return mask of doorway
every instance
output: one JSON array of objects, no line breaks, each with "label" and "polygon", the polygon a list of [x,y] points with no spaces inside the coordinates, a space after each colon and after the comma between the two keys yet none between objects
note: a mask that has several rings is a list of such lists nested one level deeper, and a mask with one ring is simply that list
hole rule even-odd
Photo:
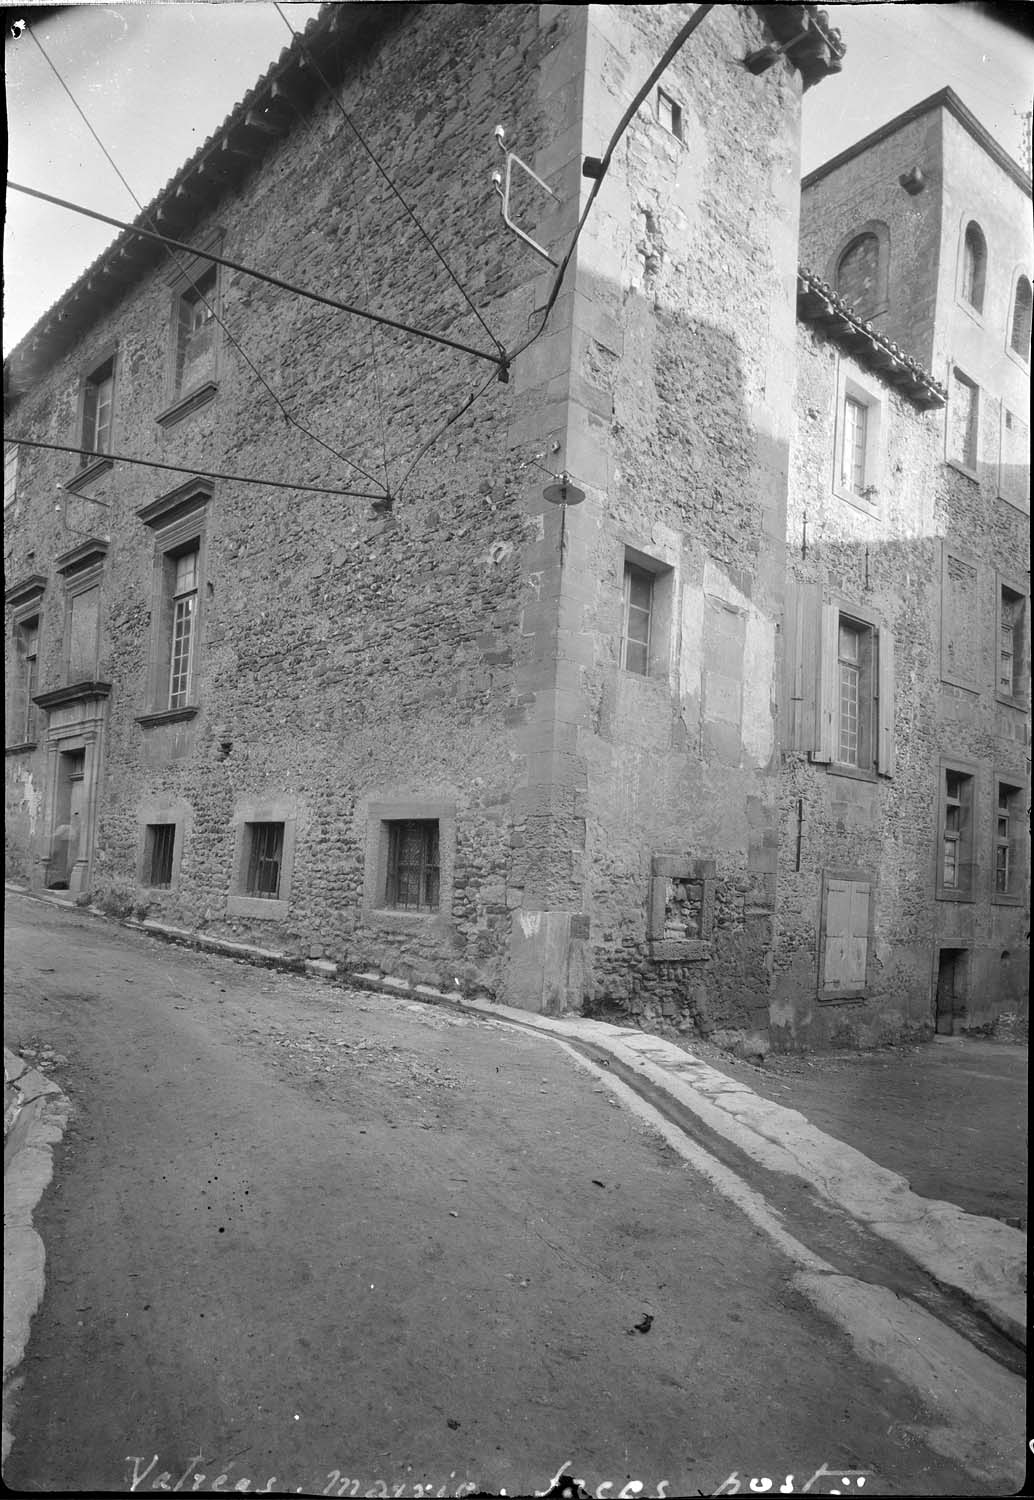
[{"label": "doorway", "polygon": [[966,986],[968,951],[964,949],[942,948],[939,952],[935,1007],[935,1031],[941,1035],[954,1035],[960,1028],[966,1012]]},{"label": "doorway", "polygon": [[82,849],[85,818],[85,748],[59,753],[54,826],[47,884],[50,889],[69,889],[72,872]]}]

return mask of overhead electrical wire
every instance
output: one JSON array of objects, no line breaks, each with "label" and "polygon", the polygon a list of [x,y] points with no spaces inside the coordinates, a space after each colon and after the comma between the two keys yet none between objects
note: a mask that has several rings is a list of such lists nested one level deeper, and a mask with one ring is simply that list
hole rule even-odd
[{"label": "overhead electrical wire", "polygon": [[[309,429],[291,413],[223,319],[217,309],[193,279],[187,266],[180,262],[172,250],[166,246],[167,252],[174,263],[279,408],[286,421],[349,467],[373,482],[377,481],[362,466],[347,457],[331,444]],[[36,34],[35,28],[29,28],[29,33],[36,47],[111,167],[145,219],[153,228],[157,227],[105,145]]]},{"label": "overhead electrical wire", "polygon": [[433,238],[424,227],[376,156],[356,124],[351,114],[346,110],[308,47],[303,34],[295,30],[278,3],[274,0],[274,6],[289,31],[299,44],[311,67],[322,83],[328,95],[387,184],[444,268],[488,336],[496,345],[501,356],[505,356],[505,347],[493,333],[479,310],[449,265]]},{"label": "overhead electrical wire", "polygon": [[242,264],[209,250],[187,244],[172,237],[123,221],[76,203],[8,179],[8,187],[13,190],[147,239],[184,251],[192,257],[212,262],[277,287],[292,294],[380,324],[410,335],[486,360],[502,370],[507,367],[504,356],[486,351],[410,325],[293,284],[273,275]]},{"label": "overhead electrical wire", "polygon": [[[57,444],[23,437],[5,432],[4,445],[13,445],[74,454],[81,457],[110,459],[113,463],[122,463],[187,474],[198,477],[241,482],[257,486],[378,501],[385,501],[383,493],[373,493],[295,482],[278,481],[232,472],[209,470],[128,456],[116,453],[85,449],[78,445]],[[74,495],[74,491],[62,484],[61,488]]]}]

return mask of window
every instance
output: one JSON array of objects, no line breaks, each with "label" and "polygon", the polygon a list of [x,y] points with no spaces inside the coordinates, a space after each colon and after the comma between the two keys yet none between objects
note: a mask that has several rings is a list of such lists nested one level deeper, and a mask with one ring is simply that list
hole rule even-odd
[{"label": "window", "polygon": [[879,458],[882,426],[882,393],[880,387],[858,371],[841,362],[838,373],[837,422],[835,442],[833,489],[838,496],[859,508],[875,513],[878,507]]},{"label": "window", "polygon": [[185,706],[189,700],[193,660],[194,636],[197,612],[199,545],[195,542],[183,553],[168,556],[167,565],[171,611],[168,709],[176,709]]},{"label": "window", "polygon": [[893,698],[893,646],[890,631],[878,631],[871,622],[857,618],[835,605],[825,606],[820,668],[820,745],[811,758],[828,762],[834,769],[891,775],[894,767]]},{"label": "window", "polygon": [[246,896],[276,900],[279,896],[284,843],[284,822],[245,822],[246,866],[243,892]]},{"label": "window", "polygon": [[939,885],[938,896],[945,899],[970,897],[973,889],[973,831],[974,776],[950,767],[942,768]]},{"label": "window", "polygon": [[653,602],[654,574],[627,561],[624,570],[624,592],[622,665],[625,670],[645,675],[649,672]]},{"label": "window", "polygon": [[1021,274],[1016,283],[1010,332],[1010,348],[1025,361],[1029,361],[1032,323],[1032,291],[1031,282]]},{"label": "window", "polygon": [[872,763],[872,717],[866,710],[873,697],[872,682],[872,630],[840,616],[838,634],[838,688],[837,761],[843,764],[868,769]]},{"label": "window", "polygon": [[998,495],[1010,504],[1024,511],[1029,510],[1030,482],[1030,441],[1029,424],[1003,405],[1001,418],[998,487]]},{"label": "window", "polygon": [[710,958],[713,933],[716,861],[673,855],[654,855],[651,862],[651,878],[648,917],[648,935],[650,958],[656,961],[694,961]]},{"label": "window", "polygon": [[970,222],[965,231],[962,262],[962,282],[961,291],[963,299],[975,310],[979,312],[983,310],[987,259],[986,241],[982,232],[976,222]]},{"label": "window", "polygon": [[37,727],[37,707],[32,700],[39,690],[39,619],[37,615],[16,621],[14,629],[15,662],[12,676],[11,707],[7,738],[11,744],[26,744],[35,742]]},{"label": "window", "polygon": [[86,378],[83,389],[81,452],[80,457],[82,464],[88,464],[97,454],[110,452],[113,407],[115,362],[113,355]]},{"label": "window", "polygon": [[996,784],[993,884],[994,899],[1023,899],[1025,883],[1025,824],[1022,788],[1000,780]]},{"label": "window", "polygon": [[194,480],[136,512],[155,533],[154,575],[147,691],[147,710],[138,720],[146,725],[166,713],[186,716],[196,711],[201,637],[207,503],[213,493],[209,484]]},{"label": "window", "polygon": [[657,118],[662,127],[681,141],[683,137],[681,107],[674,99],[659,88],[657,94]]},{"label": "window", "polygon": [[952,368],[949,384],[948,417],[946,426],[947,432],[947,456],[949,461],[975,476],[978,460],[979,408],[979,389],[960,369]]},{"label": "window", "polygon": [[17,477],[19,453],[18,445],[5,445],[4,452],[4,510],[14,503],[17,493]]},{"label": "window", "polygon": [[173,881],[176,828],[175,823],[147,824],[144,884],[152,888],[171,888]]},{"label": "window", "polygon": [[857,315],[864,319],[870,319],[880,308],[879,284],[880,280],[880,245],[876,234],[864,233],[855,238],[840,257],[836,272],[836,291],[849,305]]},{"label": "window", "polygon": [[194,275],[193,283],[179,295],[177,310],[174,393],[178,396],[215,376],[215,307],[217,295],[217,267],[211,265]]},{"label": "window", "polygon": [[439,827],[438,820],[401,820],[390,822],[385,901],[385,907],[409,911],[437,911],[439,907],[440,885]]},{"label": "window", "polygon": [[826,1000],[861,998],[865,993],[870,945],[872,884],[868,879],[824,872],[820,937],[819,996]]},{"label": "window", "polygon": [[942,559],[940,600],[941,626],[941,679],[976,692],[987,685],[981,670],[981,631],[986,628],[987,603],[980,586],[980,576],[976,564],[942,547]]},{"label": "window", "polygon": [[999,697],[1022,703],[1026,701],[1026,676],[1025,627],[1026,601],[1023,595],[1004,584],[999,584],[997,638],[998,642],[997,693]]}]

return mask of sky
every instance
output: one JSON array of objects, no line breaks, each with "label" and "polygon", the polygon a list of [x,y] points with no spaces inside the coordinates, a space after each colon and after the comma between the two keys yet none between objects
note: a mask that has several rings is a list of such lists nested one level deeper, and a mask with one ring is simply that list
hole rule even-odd
[{"label": "sky", "polygon": [[[147,203],[227,115],[290,41],[289,30],[273,5],[260,0],[111,4],[90,2],[63,7],[5,9],[5,19],[25,15],[30,29],[5,37],[10,178],[131,221],[138,211],[34,42],[33,31],[141,202]],[[947,83],[1013,157],[1022,160],[1022,113],[1030,109],[1034,82],[1034,43],[1004,19],[1019,7],[972,4],[887,4],[828,5],[831,23],[839,28],[848,49],[843,72],[808,90],[803,107],[802,173],[806,172]],[[4,351],[11,349],[116,235],[117,231],[9,191],[4,244]],[[282,0],[287,19],[299,30],[320,7]]]}]

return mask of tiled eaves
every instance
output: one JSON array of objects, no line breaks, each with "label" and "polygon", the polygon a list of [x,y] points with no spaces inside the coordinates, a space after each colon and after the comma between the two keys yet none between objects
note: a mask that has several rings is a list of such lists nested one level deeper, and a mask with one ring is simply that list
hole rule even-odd
[{"label": "tiled eaves", "polygon": [[947,403],[947,391],[927,370],[864,320],[825,282],[807,268],[799,268],[797,279],[797,313],[801,320],[815,325],[861,364],[874,371],[923,409],[941,408]]},{"label": "tiled eaves", "polygon": [[[309,60],[310,55],[331,86],[337,85],[376,38],[401,23],[413,7],[407,3],[370,3],[362,4],[326,4],[209,137],[132,222],[186,242],[197,227],[314,105],[325,92],[322,80]],[[163,247],[123,230],[18,344],[4,363],[4,398],[13,405],[104,312],[112,309],[136,280],[166,257]]]}]

